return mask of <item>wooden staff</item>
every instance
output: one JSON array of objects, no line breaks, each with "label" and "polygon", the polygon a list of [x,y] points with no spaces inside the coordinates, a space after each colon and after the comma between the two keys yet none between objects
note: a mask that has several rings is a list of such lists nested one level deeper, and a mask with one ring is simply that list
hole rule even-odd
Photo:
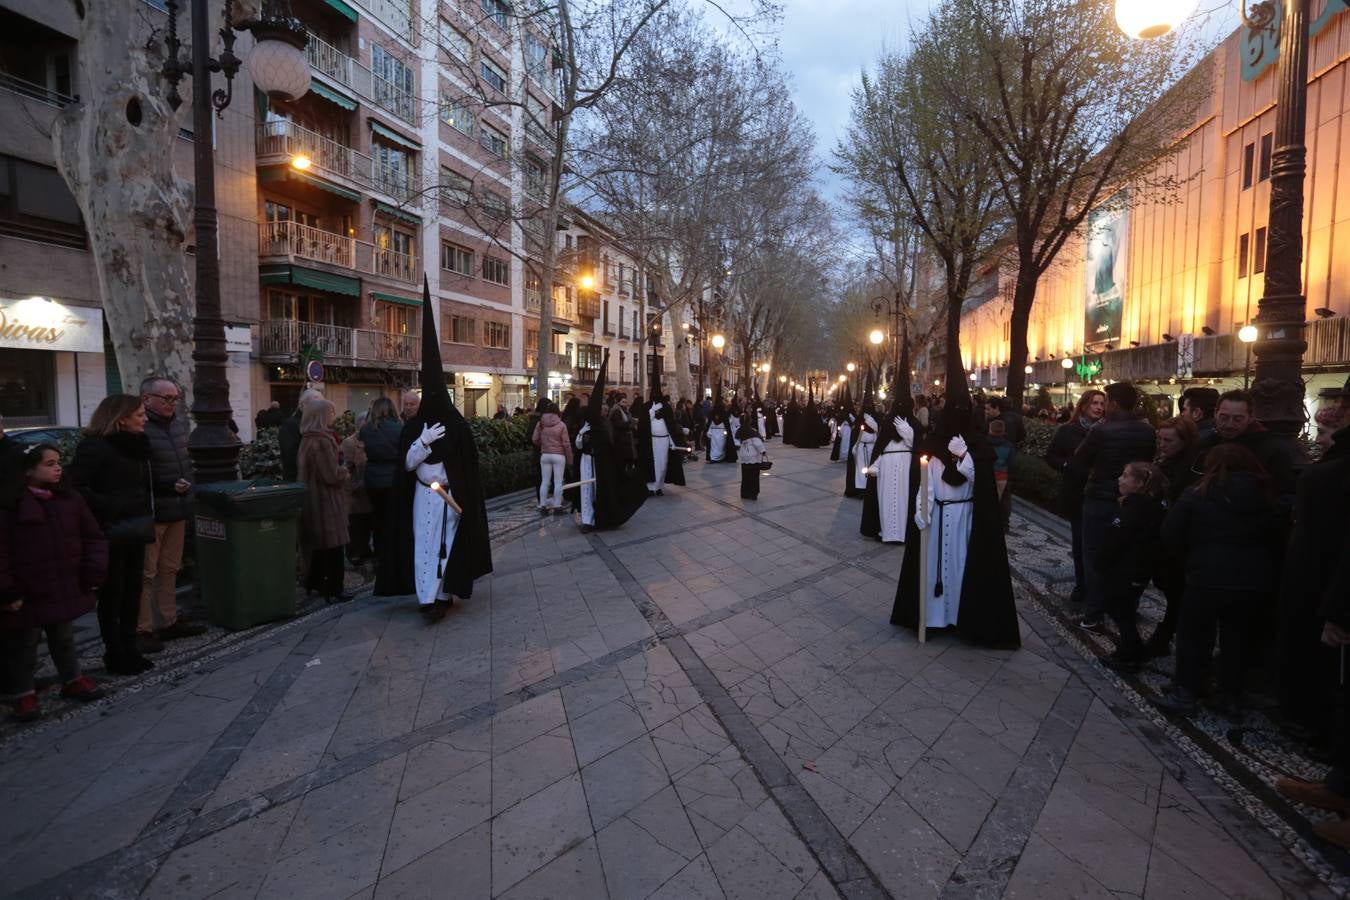
[{"label": "wooden staff", "polygon": [[562,490],[568,490],[588,484],[593,484],[597,481],[594,477],[563,485]]},{"label": "wooden staff", "polygon": [[433,482],[428,486],[433,492],[437,493],[454,512],[458,515],[462,515],[462,509],[442,486],[439,482]]},{"label": "wooden staff", "polygon": [[[919,584],[918,639],[921,644],[926,643],[926,617],[928,565],[931,532],[934,522],[930,517],[929,526],[921,530],[919,560]],[[926,504],[928,498],[929,460],[927,456],[920,456],[920,484],[915,504]]]}]

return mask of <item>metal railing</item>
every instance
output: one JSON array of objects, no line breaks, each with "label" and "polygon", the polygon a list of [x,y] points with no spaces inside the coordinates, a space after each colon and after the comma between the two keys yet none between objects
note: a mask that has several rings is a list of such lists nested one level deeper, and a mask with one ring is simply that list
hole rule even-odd
[{"label": "metal railing", "polygon": [[1308,348],[1304,358],[1305,364],[1314,365],[1326,365],[1343,364],[1350,359],[1350,318],[1343,316],[1332,318],[1309,321],[1306,336]]},{"label": "metal railing", "polygon": [[415,172],[409,168],[385,165],[375,165],[373,169],[373,187],[400,200],[410,199],[414,194],[416,189],[416,179]]},{"label": "metal railing", "polygon": [[370,98],[375,104],[410,124],[417,124],[415,97],[392,82],[372,72],[372,90]]},{"label": "metal railing", "polygon": [[[567,298],[555,296],[553,302],[553,318],[560,321],[576,322],[576,308],[575,301]],[[525,290],[525,308],[527,312],[539,313],[541,306],[541,293],[534,290]]]},{"label": "metal railing", "polygon": [[28,81],[6,72],[0,71],[0,89],[21,95],[60,108],[78,101],[79,97],[62,94],[43,85]]},{"label": "metal railing", "polygon": [[308,60],[314,70],[353,90],[362,97],[411,124],[417,124],[416,105],[415,97],[384,77],[377,75],[355,58],[327,43],[310,32],[306,50]]},{"label": "metal railing", "polygon": [[295,222],[259,222],[259,256],[264,257],[282,257],[292,260],[298,259],[318,261],[415,284],[420,278],[417,257]]},{"label": "metal railing", "polygon": [[310,159],[313,166],[326,174],[342,178],[367,187],[373,186],[373,159],[367,155],[288,120],[279,120],[258,124],[256,131],[256,151],[258,157],[283,156],[289,159],[302,154]]},{"label": "metal railing", "polygon": [[388,364],[415,364],[420,362],[420,336],[284,319],[264,321],[261,326],[260,351],[263,357],[289,358],[307,349],[320,351],[324,360],[336,363],[378,362]]}]

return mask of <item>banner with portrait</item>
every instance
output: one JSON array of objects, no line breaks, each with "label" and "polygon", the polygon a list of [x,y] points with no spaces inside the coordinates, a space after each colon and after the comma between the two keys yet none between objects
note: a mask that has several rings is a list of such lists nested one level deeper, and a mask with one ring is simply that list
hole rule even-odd
[{"label": "banner with portrait", "polygon": [[1120,192],[1089,215],[1086,246],[1085,285],[1085,344],[1089,347],[1119,341],[1122,326],[1126,279],[1129,212],[1125,194]]}]

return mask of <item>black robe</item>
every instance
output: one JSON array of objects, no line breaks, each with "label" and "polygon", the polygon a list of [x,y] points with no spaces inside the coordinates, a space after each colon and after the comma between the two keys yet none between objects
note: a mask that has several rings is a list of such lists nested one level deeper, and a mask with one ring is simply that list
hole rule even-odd
[{"label": "black robe", "polygon": [[850,431],[850,444],[847,450],[841,447],[841,452],[844,456],[846,477],[844,496],[852,498],[862,496],[864,492],[856,488],[857,458],[855,451],[862,433],[864,419],[860,412],[854,416]]},{"label": "black robe", "polygon": [[583,453],[589,452],[592,458],[595,479],[594,510],[595,528],[601,530],[618,528],[628,521],[645,502],[647,495],[646,482],[639,467],[621,464],[615,449],[612,431],[608,419],[598,416],[591,423],[591,429],[583,438]]},{"label": "black robe", "polygon": [[[655,480],[650,404],[639,404],[634,419],[638,447],[637,451],[640,464],[639,468],[649,484]],[[668,452],[667,469],[664,483],[682,487],[687,485],[683,470],[683,451],[678,451],[672,448]],[[684,432],[677,422],[669,403],[663,402],[663,408],[657,414],[665,423],[672,442],[678,446],[687,446],[688,442]]]},{"label": "black robe", "polygon": [[[466,423],[461,418],[458,424],[446,421],[445,451],[446,487],[462,510],[452,547],[447,548],[448,557],[444,568],[443,587],[446,592],[463,599],[471,597],[474,580],[492,572],[491,545],[476,446]],[[378,596],[401,596],[415,593],[414,570],[414,538],[412,526],[412,503],[417,473],[406,471],[405,460],[413,442],[420,439],[426,421],[419,414],[405,424],[400,437],[394,484],[388,501],[384,536],[381,543],[374,593]]]},{"label": "black robe", "polygon": [[[994,473],[995,452],[985,436],[968,427],[962,434],[975,466],[976,477],[972,527],[964,571],[956,631],[964,640],[1000,649],[1020,648],[1020,634]],[[912,514],[906,526],[906,546],[890,623],[917,630],[920,607],[920,535]],[[921,443],[911,462],[911,509],[915,508],[920,472],[919,459],[921,455],[949,457],[946,446],[949,439],[940,429]],[[954,466],[946,466],[945,477],[958,475]]]},{"label": "black robe", "polygon": [[779,436],[776,408],[766,403],[762,408],[765,418],[765,440]]}]

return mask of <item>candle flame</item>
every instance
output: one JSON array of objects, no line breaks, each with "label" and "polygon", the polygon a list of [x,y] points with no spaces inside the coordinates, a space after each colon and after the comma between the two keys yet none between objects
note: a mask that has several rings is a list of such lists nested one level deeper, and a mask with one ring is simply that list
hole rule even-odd
[{"label": "candle flame", "polygon": [[441,492],[442,488],[439,482],[433,481],[430,485],[430,489],[436,492]]}]

